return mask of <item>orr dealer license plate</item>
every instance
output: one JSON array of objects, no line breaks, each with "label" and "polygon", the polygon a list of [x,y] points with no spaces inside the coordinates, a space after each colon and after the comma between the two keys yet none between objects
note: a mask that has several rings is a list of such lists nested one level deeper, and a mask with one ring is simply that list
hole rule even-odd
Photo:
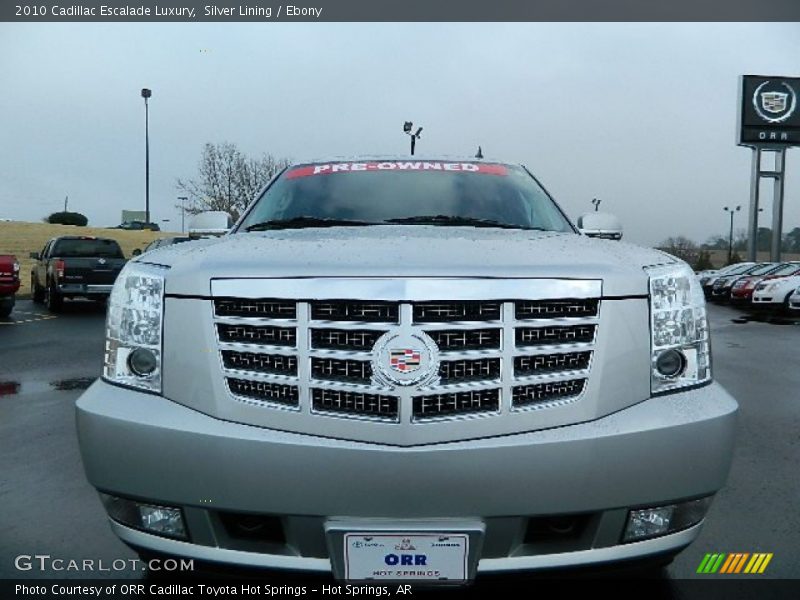
[{"label": "orr dealer license plate", "polygon": [[467,579],[467,567],[469,543],[467,534],[437,533],[390,534],[376,533],[347,533],[344,537],[345,578],[349,580],[394,580],[463,581]]}]

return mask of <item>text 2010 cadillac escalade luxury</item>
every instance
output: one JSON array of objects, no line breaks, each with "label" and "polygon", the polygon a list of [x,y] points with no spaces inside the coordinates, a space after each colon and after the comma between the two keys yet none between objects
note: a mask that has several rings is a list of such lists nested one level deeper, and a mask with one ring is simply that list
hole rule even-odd
[{"label": "text 2010 cadillac escalade luxury", "polygon": [[724,485],[731,460],[737,404],[712,378],[708,327],[702,290],[687,264],[660,252],[582,236],[525,168],[507,164],[399,159],[300,164],[286,169],[262,192],[227,237],[150,251],[124,267],[109,301],[104,374],[77,402],[77,422],[87,479],[100,491],[115,533],[138,550],[240,565],[332,572],[339,579],[463,581],[485,572],[584,565],[674,555],[697,537],[713,495]]}]

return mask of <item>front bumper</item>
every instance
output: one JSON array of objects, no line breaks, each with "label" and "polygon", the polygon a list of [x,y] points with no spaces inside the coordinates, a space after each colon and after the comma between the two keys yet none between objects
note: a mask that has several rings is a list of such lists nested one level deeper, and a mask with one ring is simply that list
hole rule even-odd
[{"label": "front bumper", "polygon": [[752,296],[748,294],[749,295],[734,295],[732,294],[729,299],[731,304],[736,306],[749,305],[752,303]]},{"label": "front bumper", "polygon": [[77,296],[86,297],[109,296],[113,288],[113,284],[74,284],[64,283],[57,286],[60,294],[67,296]]},{"label": "front bumper", "polygon": [[[620,544],[629,507],[658,505],[711,495],[724,485],[731,462],[737,404],[718,384],[648,400],[595,421],[547,430],[476,440],[409,447],[387,446],[297,434],[221,421],[154,395],[116,387],[99,380],[77,402],[77,426],[87,479],[99,490],[116,495],[182,508],[189,531],[190,542],[171,540],[113,523],[114,531],[129,544],[154,551],[214,561],[266,567],[328,571],[338,560],[325,532],[331,522],[367,520],[400,531],[420,521],[431,521],[441,530],[451,521],[467,520],[485,526],[478,572],[593,564],[677,551],[696,538],[700,525],[669,535],[637,543]],[[222,513],[273,515],[281,519],[286,543],[253,544],[252,540],[237,540],[219,523]],[[530,523],[541,517],[581,515],[583,529],[567,541],[529,538]]]},{"label": "front bumper", "polygon": [[730,301],[731,297],[731,288],[714,288],[711,293],[710,300],[717,302],[726,302]]}]

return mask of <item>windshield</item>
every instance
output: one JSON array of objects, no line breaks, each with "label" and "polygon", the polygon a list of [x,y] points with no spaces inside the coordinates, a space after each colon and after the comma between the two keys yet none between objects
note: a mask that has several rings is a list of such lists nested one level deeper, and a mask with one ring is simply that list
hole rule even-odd
[{"label": "windshield", "polygon": [[776,269],[778,265],[772,264],[766,264],[753,269],[748,272],[749,275],[760,275],[767,274]]},{"label": "windshield", "polygon": [[322,226],[321,220],[371,224],[436,225],[499,226],[565,232],[575,232],[542,187],[521,167],[496,164],[412,161],[314,164],[301,165],[290,168],[262,195],[239,227],[240,232],[271,221],[300,223],[304,226]]},{"label": "windshield", "polygon": [[800,264],[792,263],[783,266],[772,273],[770,275],[780,276],[791,275],[797,273],[800,269]]},{"label": "windshield", "polygon": [[101,239],[62,239],[57,242],[52,254],[58,257],[93,257],[116,258],[124,258],[123,252],[117,242],[113,240]]},{"label": "windshield", "polygon": [[751,262],[746,264],[736,265],[726,269],[722,274],[726,275],[730,275],[741,274],[754,268],[754,266]]}]

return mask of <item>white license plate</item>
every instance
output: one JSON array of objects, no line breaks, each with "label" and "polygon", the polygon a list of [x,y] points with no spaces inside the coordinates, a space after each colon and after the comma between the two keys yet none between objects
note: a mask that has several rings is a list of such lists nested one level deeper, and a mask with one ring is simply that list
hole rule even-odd
[{"label": "white license plate", "polygon": [[469,543],[467,534],[435,533],[384,534],[380,533],[347,533],[344,537],[345,578],[349,580],[435,580],[462,581],[467,580],[467,566]]}]

